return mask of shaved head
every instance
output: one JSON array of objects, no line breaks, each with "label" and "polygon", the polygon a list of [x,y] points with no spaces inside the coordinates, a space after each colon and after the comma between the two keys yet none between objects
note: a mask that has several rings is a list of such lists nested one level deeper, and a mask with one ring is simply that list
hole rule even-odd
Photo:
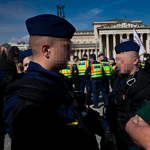
[{"label": "shaved head", "polygon": [[33,55],[35,58],[41,48],[42,45],[45,44],[49,44],[51,46],[55,43],[53,42],[57,39],[54,37],[46,36],[32,35],[30,37],[30,46],[32,50]]}]

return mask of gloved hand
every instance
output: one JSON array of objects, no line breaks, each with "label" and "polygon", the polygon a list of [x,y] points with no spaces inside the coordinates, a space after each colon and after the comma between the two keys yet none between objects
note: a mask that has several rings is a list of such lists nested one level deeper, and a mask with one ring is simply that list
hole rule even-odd
[{"label": "gloved hand", "polygon": [[108,125],[105,130],[104,132],[105,140],[105,144],[108,145],[109,145],[109,149],[112,150],[110,149],[114,150],[117,150],[116,144],[116,140],[115,137],[111,131],[109,125]]}]

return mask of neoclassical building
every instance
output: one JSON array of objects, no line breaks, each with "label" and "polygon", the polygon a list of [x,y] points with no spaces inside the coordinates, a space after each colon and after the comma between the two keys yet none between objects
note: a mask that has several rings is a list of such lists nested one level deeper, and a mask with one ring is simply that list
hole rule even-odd
[{"label": "neoclassical building", "polygon": [[[133,41],[133,28],[135,27],[136,30],[140,37],[143,42],[144,46],[145,46],[148,53],[150,53],[150,26],[146,25],[143,24],[142,21],[134,21],[124,20],[116,18],[117,19],[114,19],[102,22],[93,22],[93,24],[94,30],[80,30],[76,31],[72,39],[71,38],[72,44],[72,50],[74,51],[74,55],[77,55],[81,59],[84,53],[86,53],[89,57],[89,54],[93,54],[93,53],[97,55],[100,53],[103,53],[106,57],[110,58],[111,57],[115,57],[115,52],[114,47],[121,42],[121,39],[128,39],[131,41]],[[73,59],[72,58],[71,56],[71,62]]]}]

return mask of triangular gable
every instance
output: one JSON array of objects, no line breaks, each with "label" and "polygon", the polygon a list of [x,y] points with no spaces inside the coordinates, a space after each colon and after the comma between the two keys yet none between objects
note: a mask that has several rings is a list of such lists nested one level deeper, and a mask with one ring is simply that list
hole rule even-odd
[{"label": "triangular gable", "polygon": [[124,21],[126,20],[122,21],[119,21],[115,23],[110,24],[103,26],[99,27],[104,29],[107,28],[105,29],[110,28],[134,28],[132,27],[138,28],[142,28],[140,27],[144,28],[142,27],[147,28],[149,27],[150,29],[150,26],[145,25],[140,23],[135,23],[128,21]]}]

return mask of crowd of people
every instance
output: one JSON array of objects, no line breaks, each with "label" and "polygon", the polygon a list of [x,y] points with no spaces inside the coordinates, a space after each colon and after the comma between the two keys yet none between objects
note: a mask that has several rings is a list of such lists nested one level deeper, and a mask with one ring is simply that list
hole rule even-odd
[{"label": "crowd of people", "polygon": [[[73,149],[90,149],[97,150],[99,149],[95,134],[102,137],[100,142],[102,150],[135,150],[150,149],[150,119],[149,114],[150,100],[150,61],[149,54],[145,54],[146,61],[140,62],[139,55],[139,45],[134,42],[125,40],[125,41],[115,46],[116,58],[107,59],[101,52],[96,59],[95,53],[89,56],[85,53],[80,61],[77,55],[73,57],[74,64],[67,64],[72,53],[70,40],[75,32],[74,26],[64,19],[54,15],[47,14],[33,17],[26,20],[26,24],[30,37],[30,49],[20,53],[12,61],[7,60],[7,56],[1,53],[0,62],[0,104],[1,108],[0,127],[0,149],[4,149],[4,137],[7,132],[11,140],[11,150],[56,149],[64,149],[68,150]],[[98,99],[101,93],[104,104],[104,110],[103,114],[99,114],[95,109],[99,109]],[[112,90],[110,92],[110,86]],[[91,106],[93,103],[93,109]]]}]

